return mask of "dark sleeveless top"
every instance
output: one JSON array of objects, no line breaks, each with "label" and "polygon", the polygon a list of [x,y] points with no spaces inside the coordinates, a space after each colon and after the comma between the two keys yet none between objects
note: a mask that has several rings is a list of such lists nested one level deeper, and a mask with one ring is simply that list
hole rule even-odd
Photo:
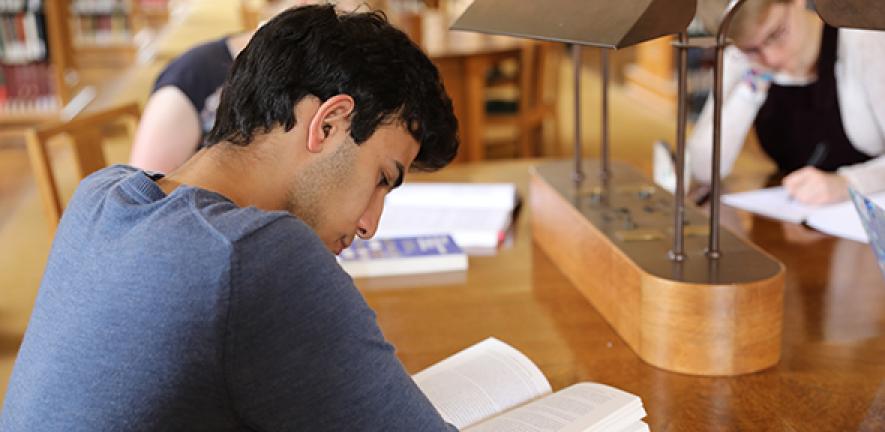
[{"label": "dark sleeveless top", "polygon": [[755,118],[755,127],[762,148],[776,163],[781,173],[785,174],[809,165],[825,171],[831,172],[842,166],[864,162],[872,158],[853,147],[845,132],[838,103],[835,70],[838,30],[825,24],[817,66],[817,81],[806,86],[784,86],[773,84],[770,88],[766,100]]}]

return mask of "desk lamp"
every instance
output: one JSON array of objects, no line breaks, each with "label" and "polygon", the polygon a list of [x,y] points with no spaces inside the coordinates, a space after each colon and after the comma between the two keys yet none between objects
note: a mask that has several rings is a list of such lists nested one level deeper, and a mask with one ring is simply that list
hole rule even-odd
[{"label": "desk lamp", "polygon": [[779,361],[782,328],[784,265],[751,243],[723,229],[721,251],[717,211],[712,212],[709,230],[704,225],[705,216],[697,209],[684,207],[684,177],[677,174],[677,190],[673,197],[624,163],[609,164],[607,54],[602,55],[603,78],[601,163],[588,167],[596,176],[586,175],[580,136],[580,45],[602,48],[604,53],[666,35],[679,34],[676,46],[679,54],[676,173],[684,172],[686,105],[686,51],[690,45],[686,29],[695,14],[696,0],[548,0],[541,2],[518,0],[476,0],[453,25],[453,29],[569,43],[575,68],[575,155],[573,168],[568,161],[540,163],[532,168],[530,188],[534,240],[630,346],[646,362],[663,369],[698,375],[737,375],[770,367]]}]

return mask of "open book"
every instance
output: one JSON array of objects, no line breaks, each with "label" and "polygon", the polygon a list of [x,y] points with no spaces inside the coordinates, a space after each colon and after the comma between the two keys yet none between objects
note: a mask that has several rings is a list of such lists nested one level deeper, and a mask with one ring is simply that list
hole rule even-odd
[{"label": "open book", "polygon": [[445,420],[464,431],[532,432],[539,431],[584,432],[630,432],[649,431],[648,426],[640,420],[647,415],[638,396],[602,384],[590,383],[578,383],[554,393],[543,374],[534,363],[516,349],[494,338],[489,338],[458,353],[416,374],[413,378]]},{"label": "open book", "polygon": [[[728,205],[762,215],[771,218],[796,223],[804,223],[810,227],[827,234],[866,243],[868,239],[860,220],[850,201],[830,205],[820,206],[804,205],[793,200],[783,187],[773,187],[753,191],[723,195],[722,202]],[[885,204],[885,193],[878,193],[870,196],[871,201],[880,205]]]},{"label": "open book", "polygon": [[515,185],[507,183],[406,183],[386,197],[384,208],[375,237],[408,237],[441,234],[450,234],[458,245],[469,252],[473,249],[487,250],[496,248],[503,240],[511,222],[517,199]]}]

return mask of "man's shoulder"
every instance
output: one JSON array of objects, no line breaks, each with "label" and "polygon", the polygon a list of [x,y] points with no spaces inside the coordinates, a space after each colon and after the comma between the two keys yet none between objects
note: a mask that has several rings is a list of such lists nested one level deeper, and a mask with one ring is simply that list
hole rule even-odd
[{"label": "man's shoulder", "polygon": [[194,200],[195,207],[201,217],[210,227],[234,246],[237,255],[248,257],[253,256],[261,260],[266,255],[306,255],[311,256],[318,253],[329,253],[311,228],[299,219],[284,211],[267,211],[251,207],[237,207],[231,202],[216,199],[210,191],[196,190]]},{"label": "man's shoulder", "polygon": [[82,200],[82,195],[104,195],[109,190],[134,175],[142,171],[130,166],[117,164],[106,167],[95,172],[82,179],[74,193],[71,202],[75,203]]}]

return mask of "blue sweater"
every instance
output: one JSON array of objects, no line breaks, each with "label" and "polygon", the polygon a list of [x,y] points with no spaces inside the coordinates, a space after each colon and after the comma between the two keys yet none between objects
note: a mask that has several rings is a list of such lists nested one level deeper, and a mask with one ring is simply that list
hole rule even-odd
[{"label": "blue sweater", "polygon": [[147,174],[129,167],[113,166],[84,179],[71,201],[59,226],[30,322],[13,371],[0,420],[1,431],[91,431],[170,430],[204,431],[351,430],[450,430],[404,369],[376,324],[375,315],[312,229],[287,213],[237,207],[222,195],[182,185],[167,197]]}]

